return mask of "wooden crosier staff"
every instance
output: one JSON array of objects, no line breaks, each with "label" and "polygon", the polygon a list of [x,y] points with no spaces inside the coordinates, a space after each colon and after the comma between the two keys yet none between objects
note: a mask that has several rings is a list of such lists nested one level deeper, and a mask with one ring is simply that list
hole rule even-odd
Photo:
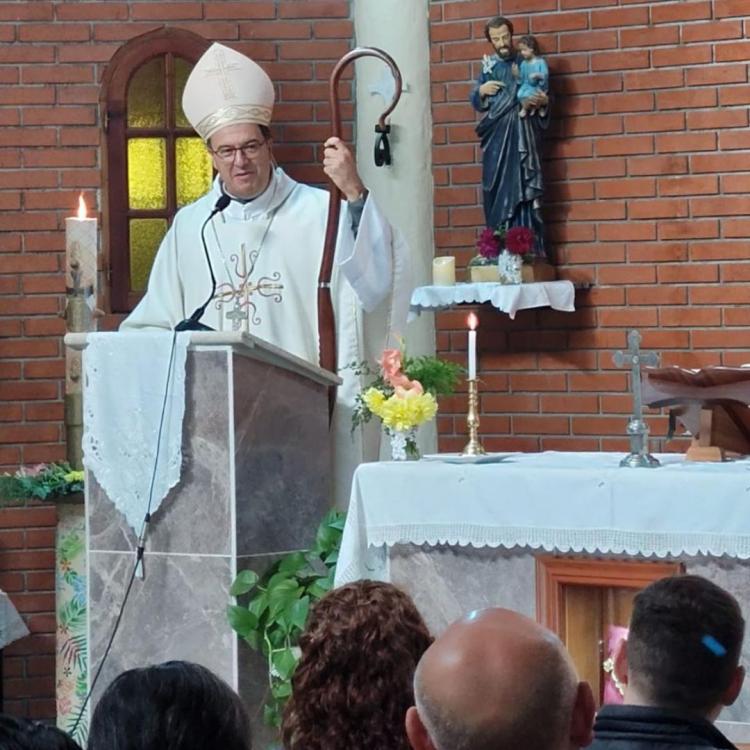
[{"label": "wooden crosier staff", "polygon": [[[321,367],[335,373],[337,367],[335,326],[330,286],[339,220],[341,196],[341,190],[331,181],[328,213],[323,255],[318,282],[318,294],[317,301]],[[370,47],[359,47],[352,50],[340,59],[332,71],[329,87],[329,95],[332,123],[332,135],[341,138],[341,118],[338,94],[338,83],[342,72],[346,66],[357,58],[370,56],[379,58],[389,65],[395,81],[395,90],[392,102],[379,119],[374,131],[381,134],[378,146],[382,145],[387,158],[377,158],[379,153],[376,147],[376,165],[389,162],[386,134],[390,131],[384,120],[392,112],[400,98],[402,87],[401,74],[393,59],[382,50]],[[335,387],[331,387],[331,412],[335,398]]]}]

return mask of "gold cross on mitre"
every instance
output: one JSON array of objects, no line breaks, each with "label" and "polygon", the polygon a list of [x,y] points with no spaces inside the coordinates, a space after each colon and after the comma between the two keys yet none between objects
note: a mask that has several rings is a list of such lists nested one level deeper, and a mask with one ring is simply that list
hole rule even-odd
[{"label": "gold cross on mitre", "polygon": [[205,75],[213,77],[218,76],[222,94],[225,99],[235,99],[236,97],[228,72],[241,70],[239,64],[227,64],[224,51],[223,49],[219,48],[215,51],[214,58],[216,62],[216,67],[205,70]]},{"label": "gold cross on mitre", "polygon": [[256,283],[249,280],[254,270],[260,250],[258,249],[249,254],[251,266],[247,269],[247,257],[245,245],[241,244],[239,253],[230,256],[230,261],[235,264],[235,275],[239,282],[237,286],[231,281],[218,285],[215,296],[217,309],[221,310],[231,305],[231,309],[224,313],[226,318],[232,322],[232,331],[240,331],[243,321],[250,320],[253,325],[259,325],[262,321],[258,314],[255,302],[251,298],[253,294],[268,298],[277,303],[282,301],[283,284],[279,283],[281,276],[279,272],[275,272],[270,276],[261,277]]}]

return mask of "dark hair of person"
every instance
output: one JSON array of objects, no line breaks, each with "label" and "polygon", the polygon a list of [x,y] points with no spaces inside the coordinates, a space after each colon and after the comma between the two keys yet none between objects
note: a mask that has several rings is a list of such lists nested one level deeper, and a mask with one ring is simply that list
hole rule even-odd
[{"label": "dark hair of person", "polygon": [[87,750],[205,750],[210,747],[225,750],[251,750],[249,716],[238,695],[221,679],[203,666],[183,661],[171,661],[166,663],[126,671],[117,677],[107,688],[96,706],[92,717]]},{"label": "dark hair of person", "polygon": [[533,51],[534,55],[537,56],[540,54],[540,47],[538,41],[535,36],[531,35],[523,35],[516,40],[516,46],[521,45],[521,44],[529,48]]},{"label": "dark hair of person", "polygon": [[[272,140],[272,133],[270,127],[262,124],[258,124],[258,127],[263,137],[264,141],[268,141]],[[212,147],[210,137],[207,142],[209,147]]]},{"label": "dark hair of person", "polygon": [[5,750],[81,750],[80,746],[63,731],[53,726],[36,721],[4,715],[0,715],[0,749]]},{"label": "dark hair of person", "polygon": [[735,598],[714,583],[694,574],[660,579],[635,596],[627,647],[629,680],[637,685],[655,706],[703,714],[715,708],[721,701],[722,694],[730,684],[739,660],[745,625],[740,607]]},{"label": "dark hair of person", "polygon": [[404,727],[405,712],[413,703],[413,675],[420,657],[433,641],[427,627],[409,596],[391,584],[365,580],[349,584],[330,592],[314,606],[306,629],[300,638],[301,657],[292,679],[293,691],[285,710],[282,725],[283,747],[288,750],[408,750],[409,746]]},{"label": "dark hair of person", "polygon": [[486,22],[484,31],[486,39],[491,42],[490,36],[489,32],[491,28],[500,28],[506,25],[511,35],[513,35],[514,31],[512,22],[506,18],[501,16],[497,16],[490,19]]}]

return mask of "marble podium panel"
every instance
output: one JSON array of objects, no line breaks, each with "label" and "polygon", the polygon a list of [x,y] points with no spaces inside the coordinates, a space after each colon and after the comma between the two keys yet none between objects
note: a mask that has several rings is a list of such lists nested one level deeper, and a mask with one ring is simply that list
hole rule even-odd
[{"label": "marble podium panel", "polygon": [[[283,553],[307,548],[331,501],[329,484],[331,457],[328,420],[328,386],[338,379],[316,368],[289,366],[273,351],[258,347],[247,348],[241,340],[214,344],[206,333],[188,348],[181,478],[152,516],[146,542],[142,578],[136,576],[116,636],[92,696],[92,707],[108,684],[123,670],[172,659],[184,659],[204,664],[237,689],[249,705],[259,737],[262,705],[268,681],[264,661],[257,659],[227,624],[226,609],[232,601],[228,590],[239,569],[251,568],[261,573]],[[134,568],[138,537],[90,471],[86,480],[86,501],[90,613],[89,626],[90,673],[93,678],[101,662]]]}]

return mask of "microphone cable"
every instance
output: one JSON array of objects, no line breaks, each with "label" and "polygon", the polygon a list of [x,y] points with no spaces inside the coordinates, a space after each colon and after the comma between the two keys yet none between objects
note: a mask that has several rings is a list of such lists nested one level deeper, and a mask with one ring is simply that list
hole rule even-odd
[{"label": "microphone cable", "polygon": [[150,512],[152,504],[155,481],[159,458],[163,428],[173,370],[176,345],[177,330],[172,332],[172,337],[166,382],[157,435],[154,463],[150,482],[146,514],[143,523],[138,539],[136,551],[136,559],[111,633],[103,655],[74,724],[70,732],[71,737],[74,737],[85,712],[112,646],[120,625],[123,615],[139,566],[143,564],[146,535],[151,518]]},{"label": "microphone cable", "polygon": [[179,323],[175,327],[174,331],[197,330],[214,330],[204,324],[199,322],[215,294],[217,285],[205,237],[205,231],[206,227],[216,214],[220,213],[228,206],[231,201],[230,196],[222,192],[210,214],[201,227],[200,234],[204,252],[210,275],[211,281],[211,291],[205,302],[195,310],[190,316]]}]

